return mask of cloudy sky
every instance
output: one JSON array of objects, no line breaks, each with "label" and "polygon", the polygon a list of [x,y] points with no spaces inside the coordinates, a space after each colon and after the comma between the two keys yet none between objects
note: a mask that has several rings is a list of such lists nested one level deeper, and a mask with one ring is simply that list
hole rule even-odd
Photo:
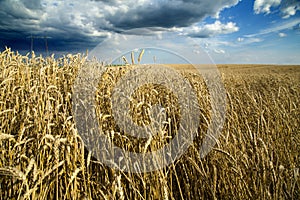
[{"label": "cloudy sky", "polygon": [[290,64],[300,64],[300,0],[294,0],[182,0],[71,0],[0,0],[0,50],[7,46],[22,53],[30,52],[31,46],[31,36],[35,37],[33,44],[34,51],[45,52],[45,43],[43,37],[47,36],[49,52],[59,54],[70,52],[85,52],[86,48],[90,50],[114,33],[126,33],[133,29],[140,28],[147,31],[136,32],[136,34],[157,34],[170,32],[193,38],[211,57],[217,63],[255,63]]}]

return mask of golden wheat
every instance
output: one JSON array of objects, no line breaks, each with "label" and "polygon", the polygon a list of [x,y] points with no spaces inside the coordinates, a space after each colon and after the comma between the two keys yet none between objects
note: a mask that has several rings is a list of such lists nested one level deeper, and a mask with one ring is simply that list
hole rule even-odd
[{"label": "golden wheat", "polygon": [[[201,112],[200,123],[195,141],[185,154],[168,167],[154,172],[137,174],[124,172],[109,168],[98,161],[86,148],[86,144],[79,134],[75,124],[72,109],[73,86],[79,70],[83,68],[86,61],[86,56],[69,54],[57,59],[53,56],[45,58],[33,54],[24,56],[7,49],[0,53],[0,199],[300,199],[299,167],[300,137],[299,131],[300,113],[300,72],[299,67],[227,66],[219,66],[227,92],[227,108],[226,121],[221,135],[215,147],[204,159],[200,159],[200,146],[211,119],[210,100],[204,80],[192,71],[181,72],[183,76],[188,80],[196,92]],[[178,108],[178,99],[166,88],[152,83],[139,88],[132,96],[130,111],[133,121],[139,125],[148,125],[151,120],[150,110],[157,104],[163,105],[165,112],[161,127],[149,139],[138,139],[127,134],[118,127],[113,117],[111,103],[111,95],[114,87],[123,75],[135,66],[107,67],[99,83],[95,96],[97,117],[102,131],[118,146],[130,151],[139,152],[148,152],[157,150],[167,143],[176,135],[180,118],[180,112]],[[142,50],[138,58],[139,65],[145,51]],[[129,64],[125,57],[124,64]],[[251,71],[255,67],[259,70]],[[131,61],[134,65],[134,56]]]}]

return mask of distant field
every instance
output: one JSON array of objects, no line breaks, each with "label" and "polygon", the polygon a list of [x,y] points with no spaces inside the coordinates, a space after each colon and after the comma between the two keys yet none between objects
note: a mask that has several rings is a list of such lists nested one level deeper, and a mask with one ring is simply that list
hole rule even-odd
[{"label": "distant field", "polygon": [[[76,128],[72,108],[72,98],[74,81],[86,59],[81,55],[69,55],[59,59],[21,56],[8,49],[0,54],[0,199],[144,199],[300,199],[300,116],[300,66],[250,65],[218,65],[225,86],[227,98],[227,108],[225,125],[214,149],[203,159],[199,158],[199,148],[210,121],[210,100],[204,80],[196,74],[194,69],[187,65],[172,65],[175,69],[179,69],[191,84],[196,93],[201,112],[200,124],[194,143],[182,157],[169,166],[156,172],[139,174],[127,173],[109,168],[96,160],[87,150],[83,141]],[[166,125],[150,140],[141,140],[131,137],[117,127],[112,116],[111,93],[116,83],[132,67],[107,68],[95,95],[97,114],[102,131],[117,145],[131,151],[148,152],[159,148],[176,135],[180,114],[178,110],[177,98],[166,88],[152,84],[142,87],[134,94],[131,109],[133,121],[140,125],[149,123],[149,116],[145,110],[156,103],[162,104],[167,111]]]},{"label": "distant field", "polygon": [[[269,65],[263,64],[265,65],[253,64],[217,64],[218,69],[222,72],[226,74],[238,74],[242,75],[245,74],[245,75],[250,74],[257,74],[255,75],[262,74],[276,73],[283,74],[292,74],[299,77],[300,69],[300,65]],[[171,64],[172,67],[177,70],[182,70],[191,72],[195,72],[195,68],[193,66],[186,64],[181,64],[175,65],[177,64]]]}]

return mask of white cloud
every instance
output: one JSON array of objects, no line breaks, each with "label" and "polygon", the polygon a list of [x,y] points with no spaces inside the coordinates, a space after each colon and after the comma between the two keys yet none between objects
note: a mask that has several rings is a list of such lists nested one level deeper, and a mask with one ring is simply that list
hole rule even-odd
[{"label": "white cloud", "polygon": [[255,14],[270,14],[273,7],[274,11],[275,11],[279,10],[280,14],[281,14],[282,18],[289,18],[290,16],[294,16],[300,9],[300,1],[298,0],[255,0],[253,8]]},{"label": "white cloud", "polygon": [[211,24],[207,24],[198,26],[193,26],[190,28],[188,28],[184,29],[184,34],[187,35],[194,37],[198,37],[203,38],[210,37],[222,34],[228,34],[236,32],[239,30],[239,26],[238,28],[235,23],[231,22],[225,23],[227,24],[223,24],[218,20],[214,22],[216,23]]},{"label": "white cloud", "polygon": [[285,30],[294,28],[294,27],[299,25],[300,23],[300,19],[298,18],[299,19],[295,19],[284,22],[280,24],[278,24],[272,27],[268,28],[262,30],[257,33],[253,34],[245,35],[245,37],[256,37],[261,35],[265,35],[268,34]]},{"label": "white cloud", "polygon": [[202,52],[198,50],[193,50],[193,53],[198,54],[200,54]]},{"label": "white cloud", "polygon": [[248,38],[248,39],[244,41],[244,44],[258,43],[263,41],[263,39],[259,38]]},{"label": "white cloud", "polygon": [[259,43],[265,41],[261,38],[257,37],[239,37],[235,40],[237,41],[232,42],[231,45],[231,46],[236,47],[238,47],[247,45],[255,43]]},{"label": "white cloud", "polygon": [[286,37],[288,35],[284,33],[278,33],[278,36],[281,37]]},{"label": "white cloud", "polygon": [[218,54],[225,54],[225,50],[221,49],[214,49],[214,52]]},{"label": "white cloud", "polygon": [[243,46],[255,43],[259,43],[265,40],[261,39],[263,38],[251,37],[253,38],[248,37],[244,38],[239,37],[238,39],[237,37],[237,43],[236,43],[233,45],[231,46]]},{"label": "white cloud", "polygon": [[[215,63],[241,64],[243,63],[260,64],[300,64],[300,58],[298,55],[299,53],[297,44],[290,45],[290,43],[286,43],[282,46],[280,40],[271,41],[269,40],[264,40],[260,38],[245,38],[241,43],[236,40],[231,42],[222,37],[216,38],[212,38],[196,39],[204,50],[208,53],[214,62]],[[217,54],[218,50],[224,50],[225,53],[218,53]],[[275,48],[280,47],[281,48]]]},{"label": "white cloud", "polygon": [[256,14],[264,13],[269,14],[271,12],[271,8],[274,7],[276,7],[280,5],[281,1],[282,0],[255,0],[253,9]]},{"label": "white cloud", "polygon": [[293,16],[297,13],[296,12],[300,10],[300,1],[296,2],[295,2],[291,4],[287,4],[281,8],[281,11],[284,19],[291,17],[289,16]]}]

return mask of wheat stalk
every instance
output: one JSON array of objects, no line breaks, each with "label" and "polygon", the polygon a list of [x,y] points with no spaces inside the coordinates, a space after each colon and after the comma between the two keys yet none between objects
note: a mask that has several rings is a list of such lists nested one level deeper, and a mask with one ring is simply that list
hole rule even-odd
[{"label": "wheat stalk", "polygon": [[141,61],[145,51],[146,50],[142,49],[139,55],[138,59],[138,63],[139,65]]}]

